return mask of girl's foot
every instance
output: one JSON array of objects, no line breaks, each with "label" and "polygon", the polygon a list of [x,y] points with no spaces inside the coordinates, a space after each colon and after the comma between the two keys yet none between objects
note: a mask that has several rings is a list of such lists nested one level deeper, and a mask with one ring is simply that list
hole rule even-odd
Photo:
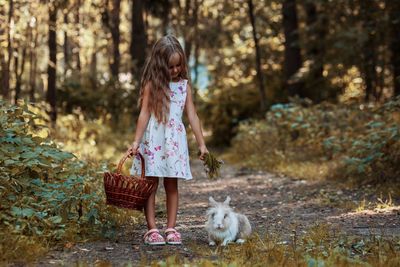
[{"label": "girl's foot", "polygon": [[144,236],[144,244],[149,245],[164,245],[166,244],[165,240],[161,234],[160,234],[158,229],[152,229],[148,231],[147,231]]},{"label": "girl's foot", "polygon": [[165,230],[166,239],[166,243],[168,244],[175,245],[180,245],[182,244],[181,237],[180,233],[175,229],[173,228],[169,228]]}]

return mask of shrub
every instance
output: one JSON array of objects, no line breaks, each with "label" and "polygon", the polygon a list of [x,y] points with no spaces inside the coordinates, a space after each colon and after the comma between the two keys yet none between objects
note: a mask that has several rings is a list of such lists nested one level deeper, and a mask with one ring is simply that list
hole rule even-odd
[{"label": "shrub", "polygon": [[249,121],[240,125],[238,134],[233,140],[231,154],[245,153],[249,156],[244,164],[248,166],[273,170],[277,170],[278,165],[296,162],[317,161],[327,163],[336,161],[340,163],[341,168],[337,170],[338,175],[345,177],[359,178],[366,182],[376,181],[381,182],[398,179],[400,172],[398,167],[400,163],[399,149],[400,143],[399,125],[400,119],[400,97],[378,106],[353,104],[349,105],[325,103],[314,105],[304,102],[296,102],[285,104],[277,104],[272,106],[265,119],[257,121]]},{"label": "shrub", "polygon": [[[55,142],[47,137],[41,137],[34,134],[36,130],[44,127],[34,122],[40,117],[29,110],[29,105],[17,106],[8,105],[4,102],[0,102],[0,195],[1,199],[0,214],[0,250],[1,260],[28,258],[39,251],[45,251],[47,245],[59,240],[77,240],[89,236],[109,235],[111,226],[115,225],[118,214],[114,215],[114,209],[104,206],[104,193],[100,185],[102,169],[98,164],[81,161],[74,154],[60,150]],[[37,249],[27,250],[22,249],[31,245]]]}]

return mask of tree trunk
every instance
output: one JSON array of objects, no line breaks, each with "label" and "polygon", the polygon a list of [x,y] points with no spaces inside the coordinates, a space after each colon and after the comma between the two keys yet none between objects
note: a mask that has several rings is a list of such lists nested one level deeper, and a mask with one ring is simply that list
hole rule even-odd
[{"label": "tree trunk", "polygon": [[51,121],[55,124],[57,118],[56,103],[56,69],[57,61],[56,56],[57,52],[56,31],[57,9],[56,4],[52,5],[49,5],[49,30],[48,45],[49,51],[48,74],[48,85],[46,97],[47,102],[49,103],[51,108],[50,115]]},{"label": "tree trunk", "polygon": [[24,71],[26,59],[26,52],[27,48],[26,45],[23,45],[21,59],[21,67],[19,67],[19,61],[20,55],[16,55],[15,58],[15,67],[14,65],[15,71],[14,69],[16,81],[15,90],[14,102],[16,105],[19,98],[20,98],[21,90],[22,78]]},{"label": "tree trunk", "polygon": [[8,52],[7,71],[8,76],[7,79],[7,98],[6,96],[7,100],[9,96],[10,84],[10,74],[11,70],[10,68],[13,52],[13,36],[11,36],[11,29],[10,27],[11,23],[14,19],[13,20],[14,6],[14,2],[15,1],[11,0],[9,2],[9,10],[8,29],[8,37],[7,35],[8,43]]},{"label": "tree trunk", "polygon": [[248,0],[247,2],[248,6],[249,16],[252,27],[252,31],[253,39],[255,44],[256,60],[256,66],[258,83],[258,87],[260,95],[260,108],[263,113],[266,109],[266,98],[264,86],[264,82],[262,70],[261,65],[261,52],[259,46],[259,41],[256,28],[254,12],[254,6],[252,0]]},{"label": "tree trunk", "polygon": [[195,39],[194,56],[194,73],[193,90],[193,99],[196,103],[198,92],[198,84],[197,86],[198,81],[199,71],[198,72],[199,62],[199,44],[197,36]]},{"label": "tree trunk", "polygon": [[360,17],[362,24],[363,30],[367,32],[367,37],[366,41],[362,45],[362,57],[361,67],[362,71],[363,71],[366,89],[365,96],[365,101],[369,101],[373,99],[373,96],[376,100],[377,96],[376,88],[377,80],[376,70],[375,70],[377,62],[376,47],[376,25],[374,15],[373,13],[375,8],[378,8],[372,2],[360,1]]},{"label": "tree trunk", "polygon": [[94,39],[95,37],[93,50],[92,52],[90,64],[89,69],[89,79],[91,86],[91,87],[95,92],[97,90],[98,82],[97,78],[98,68],[97,70],[98,60],[97,55],[98,51],[98,47],[97,43],[98,39],[97,36],[97,31],[95,31],[94,34]]},{"label": "tree trunk", "polygon": [[163,1],[162,2],[163,8],[162,17],[163,25],[162,23],[163,34],[166,35],[168,34],[168,30],[170,18],[169,18],[171,7],[170,1],[166,0],[165,0]]},{"label": "tree trunk", "polygon": [[97,50],[96,46],[95,46],[92,53],[90,65],[90,78],[91,86],[95,91],[97,88]]},{"label": "tree trunk", "polygon": [[326,98],[329,96],[320,89],[323,89],[322,83],[323,81],[323,52],[324,50],[323,45],[326,33],[324,28],[327,27],[327,23],[326,19],[319,19],[316,5],[313,0],[308,0],[305,4],[305,9],[307,17],[306,21],[308,32],[307,30],[307,35],[309,42],[307,46],[307,55],[311,62],[309,77],[310,82],[306,91],[303,95],[305,95],[315,102],[319,102]]},{"label": "tree trunk", "polygon": [[[0,85],[2,88],[1,93],[4,99],[7,99],[9,91],[9,84],[8,86],[9,76],[7,66],[7,60],[6,56],[5,49],[0,49],[0,58],[1,70]],[[5,8],[6,4],[4,4],[0,6],[0,41],[1,39],[0,46],[4,48],[3,40],[5,39],[4,36],[8,30],[8,27],[6,27],[8,24],[4,18],[5,18],[5,12],[6,14]]]},{"label": "tree trunk", "polygon": [[[20,93],[20,85],[21,83],[18,78],[19,78],[18,72],[19,64],[19,56],[18,49],[15,50],[13,54],[14,62],[14,74],[16,81],[15,87],[14,104],[17,104],[17,101],[19,97]],[[20,46],[19,45],[18,42],[15,43],[16,47]]]},{"label": "tree trunk", "polygon": [[64,70],[64,75],[66,75],[68,70],[70,69],[70,47],[68,38],[68,33],[67,31],[69,23],[69,19],[68,17],[69,13],[67,12],[65,13],[64,14],[64,26],[66,29],[64,32],[64,47],[63,45],[64,51],[64,65],[65,63]]},{"label": "tree trunk", "polygon": [[[10,0],[9,3],[8,18],[7,23],[2,23],[2,25],[8,25],[6,26],[7,34],[7,56],[1,52],[2,78],[2,84],[1,82],[2,90],[2,94],[4,99],[8,99],[9,98],[10,90],[10,65],[12,57],[12,39],[10,26],[13,19],[14,4],[13,0]],[[5,9],[4,11],[2,7],[1,11],[2,15],[1,17],[5,17]],[[4,32],[4,29],[1,29],[2,32]],[[0,34],[3,35],[4,33]],[[0,50],[4,51],[3,49]],[[5,8],[5,3],[4,6]]]},{"label": "tree trunk", "polygon": [[112,38],[112,54],[113,56],[112,61],[110,64],[111,73],[114,78],[118,81],[119,68],[120,62],[120,52],[119,48],[120,40],[120,32],[119,28],[120,22],[120,5],[121,1],[119,0],[112,0],[111,21],[110,29]]},{"label": "tree trunk", "polygon": [[77,7],[75,15],[76,33],[77,33],[76,40],[75,59],[76,57],[76,67],[79,72],[79,76],[80,75],[81,69],[80,49],[80,30],[82,26],[80,20],[80,12],[81,0],[77,0]]},{"label": "tree trunk", "polygon": [[199,74],[199,67],[200,47],[200,43],[201,41],[199,37],[198,17],[200,4],[201,6],[203,2],[203,0],[194,0],[194,6],[193,10],[194,16],[194,22],[193,20],[194,28],[193,40],[194,46],[194,74],[195,76],[193,84],[193,99],[196,103],[198,94],[199,86],[198,88]]},{"label": "tree trunk", "polygon": [[140,82],[141,71],[144,65],[146,57],[146,51],[147,39],[143,17],[144,6],[142,0],[133,0],[132,7],[132,22],[131,27],[132,25],[131,36],[131,44],[130,48],[132,61],[132,74],[138,85]]},{"label": "tree trunk", "polygon": [[300,52],[299,43],[298,22],[296,6],[296,0],[284,0],[282,6],[283,20],[283,24],[285,39],[285,49],[284,68],[285,86],[288,93],[291,96],[299,95],[301,97],[305,97],[302,93],[302,83],[293,76],[298,72],[302,65],[302,60]]},{"label": "tree trunk", "polygon": [[185,37],[185,46],[184,48],[186,57],[189,62],[192,46],[192,39],[190,35],[190,31],[192,28],[192,22],[193,14],[191,14],[191,0],[186,0],[185,3],[185,9],[184,13],[185,23],[185,27],[183,28]]},{"label": "tree trunk", "polygon": [[391,64],[393,69],[393,76],[394,96],[400,95],[400,30],[399,32],[400,26],[400,1],[387,0],[386,2],[389,9],[390,35]]},{"label": "tree trunk", "polygon": [[30,100],[31,102],[35,102],[36,81],[35,79],[36,77],[37,62],[36,55],[36,51],[38,34],[36,31],[34,35],[34,28],[30,26],[30,31],[31,35],[30,39],[31,45],[29,46],[30,48],[30,60],[29,83],[30,90],[29,91]]}]

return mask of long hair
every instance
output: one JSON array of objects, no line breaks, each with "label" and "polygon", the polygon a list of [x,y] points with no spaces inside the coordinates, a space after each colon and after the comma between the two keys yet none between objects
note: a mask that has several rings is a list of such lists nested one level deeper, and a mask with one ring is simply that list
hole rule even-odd
[{"label": "long hair", "polygon": [[178,53],[181,59],[180,64],[181,66],[180,79],[188,79],[188,68],[185,54],[178,40],[173,35],[167,35],[158,40],[153,46],[150,57],[147,58],[141,79],[139,105],[141,107],[143,99],[143,95],[145,86],[150,86],[150,90],[149,109],[152,114],[154,114],[158,122],[166,123],[168,119],[170,99],[170,92],[169,83],[171,79],[169,71],[169,62],[170,58],[174,53]]}]

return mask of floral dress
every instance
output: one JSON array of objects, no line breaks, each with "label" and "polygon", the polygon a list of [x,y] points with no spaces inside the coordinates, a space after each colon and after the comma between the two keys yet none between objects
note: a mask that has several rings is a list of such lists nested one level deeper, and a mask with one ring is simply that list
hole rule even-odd
[{"label": "floral dress", "polygon": [[[166,124],[158,122],[153,113],[150,118],[139,147],[139,151],[143,156],[145,160],[145,176],[182,178],[188,180],[192,178],[189,162],[189,155],[185,128],[182,120],[182,116],[185,106],[187,91],[187,80],[181,80],[178,82],[170,82],[170,112],[168,120]],[[141,166],[139,156],[134,160],[130,171],[131,175],[141,175]]]}]

